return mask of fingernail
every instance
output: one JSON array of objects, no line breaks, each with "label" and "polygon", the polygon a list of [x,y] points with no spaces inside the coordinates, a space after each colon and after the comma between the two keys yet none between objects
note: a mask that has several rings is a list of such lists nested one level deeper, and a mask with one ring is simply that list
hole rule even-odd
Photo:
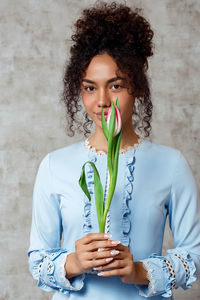
[{"label": "fingernail", "polygon": [[122,243],[119,241],[115,240],[110,243],[116,245]]},{"label": "fingernail", "polygon": [[98,267],[93,267],[93,270],[101,270],[102,268],[102,266]]},{"label": "fingernail", "polygon": [[111,238],[112,236],[112,235],[107,233],[103,235],[105,236],[103,237],[107,238]]},{"label": "fingernail", "polygon": [[109,262],[113,260],[113,257],[109,257],[111,258],[106,258],[106,262]]},{"label": "fingernail", "polygon": [[111,250],[110,254],[112,255],[116,255],[119,254],[119,251],[114,249],[115,250]]},{"label": "fingernail", "polygon": [[99,276],[103,276],[104,274],[104,272],[101,272],[96,274]]},{"label": "fingernail", "polygon": [[104,251],[106,249],[104,248],[98,248],[98,251]]}]

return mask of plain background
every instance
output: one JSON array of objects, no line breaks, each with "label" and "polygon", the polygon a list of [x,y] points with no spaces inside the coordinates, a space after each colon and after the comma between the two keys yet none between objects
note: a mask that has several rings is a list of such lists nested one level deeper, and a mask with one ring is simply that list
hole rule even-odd
[{"label": "plain background", "polygon": [[[65,62],[68,56],[73,23],[83,8],[95,1],[45,0],[0,0],[0,6],[0,74],[1,96],[0,105],[0,167],[1,181],[0,193],[1,197],[0,206],[0,247],[1,251],[0,260],[0,299],[41,300],[50,299],[51,294],[43,292],[39,289],[29,273],[26,253],[29,246],[29,235],[31,222],[32,194],[34,181],[39,164],[43,157],[49,152],[82,139],[82,135],[71,139],[65,134],[65,113],[63,105],[58,102],[62,88],[62,77]],[[199,95],[200,91],[199,78],[199,58],[200,4],[199,0],[137,0],[125,2],[131,6],[143,7],[144,15],[150,22],[155,33],[154,41],[155,45],[154,57],[149,62],[149,75],[151,79],[152,98],[154,106],[151,140],[155,142],[176,148],[182,151],[189,163],[199,188],[200,176],[200,127],[199,122],[200,114]],[[181,289],[175,292],[175,300],[200,299],[200,281],[194,284],[192,289],[185,292]],[[165,238],[164,249],[173,247],[173,243],[168,229]]]}]

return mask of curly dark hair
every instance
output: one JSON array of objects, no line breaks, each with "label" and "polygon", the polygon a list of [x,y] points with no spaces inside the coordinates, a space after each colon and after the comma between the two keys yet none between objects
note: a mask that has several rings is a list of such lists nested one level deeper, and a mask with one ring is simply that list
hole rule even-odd
[{"label": "curly dark hair", "polygon": [[135,108],[133,114],[133,123],[134,129],[139,131],[144,137],[149,137],[151,129],[151,123],[153,104],[152,106],[149,84],[146,72],[148,68],[148,64],[147,57],[153,56],[152,45],[153,32],[149,24],[145,18],[141,16],[141,9],[135,8],[134,10],[125,5],[114,2],[109,4],[104,2],[97,2],[94,6],[83,10],[82,15],[75,23],[75,33],[71,36],[73,43],[70,49],[71,57],[65,68],[63,81],[64,87],[61,98],[66,107],[68,125],[67,129],[69,137],[74,135],[76,124],[79,133],[83,133],[86,138],[91,132],[88,128],[93,122],[89,117],[86,111],[84,114],[85,120],[83,124],[78,118],[78,112],[82,111],[81,98],[81,82],[85,72],[92,58],[98,54],[107,53],[114,59],[120,71],[128,76],[132,90],[131,94],[135,97]]}]

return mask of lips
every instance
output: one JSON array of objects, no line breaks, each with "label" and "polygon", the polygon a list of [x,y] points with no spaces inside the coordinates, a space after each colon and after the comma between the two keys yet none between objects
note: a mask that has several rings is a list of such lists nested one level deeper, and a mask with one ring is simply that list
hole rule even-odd
[{"label": "lips", "polygon": [[[97,118],[101,120],[101,113],[96,113]],[[105,120],[107,120],[107,117],[108,113],[104,113]]]}]

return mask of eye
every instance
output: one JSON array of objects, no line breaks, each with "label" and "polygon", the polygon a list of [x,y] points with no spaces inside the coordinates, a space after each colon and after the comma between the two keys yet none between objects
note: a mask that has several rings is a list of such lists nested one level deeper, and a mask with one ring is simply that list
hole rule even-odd
[{"label": "eye", "polygon": [[113,85],[112,86],[112,90],[118,90],[123,87],[119,84],[115,84]]},{"label": "eye", "polygon": [[83,89],[88,92],[93,92],[95,88],[92,86],[84,86]]}]

